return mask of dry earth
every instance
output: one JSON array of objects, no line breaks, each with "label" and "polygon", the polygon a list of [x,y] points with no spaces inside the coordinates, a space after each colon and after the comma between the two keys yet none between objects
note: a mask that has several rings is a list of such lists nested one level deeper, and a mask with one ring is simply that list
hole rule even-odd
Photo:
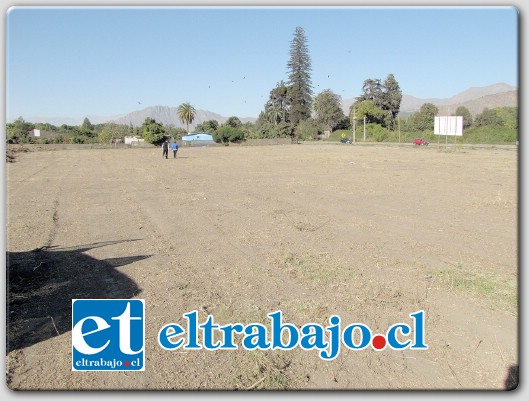
[{"label": "dry earth", "polygon": [[[14,162],[7,163],[6,178],[8,280],[7,309],[7,386],[13,390],[180,390],[347,389],[504,390],[516,375],[518,363],[518,154],[516,149],[448,149],[366,145],[306,144],[298,145],[247,147],[181,148],[178,159],[163,159],[159,149],[60,150],[17,153]],[[409,313],[425,310],[428,351],[354,350],[344,349],[336,360],[325,362],[313,351],[167,351],[158,346],[157,335],[161,326],[172,322],[186,324],[181,314],[198,309],[202,320],[211,313],[219,324],[269,322],[265,314],[281,309],[285,320],[299,326],[311,322],[326,324],[330,315],[338,314],[344,323],[362,322],[378,333],[398,322],[411,323]],[[146,368],[144,372],[71,372],[71,302],[72,298],[140,298],[146,301]]]}]

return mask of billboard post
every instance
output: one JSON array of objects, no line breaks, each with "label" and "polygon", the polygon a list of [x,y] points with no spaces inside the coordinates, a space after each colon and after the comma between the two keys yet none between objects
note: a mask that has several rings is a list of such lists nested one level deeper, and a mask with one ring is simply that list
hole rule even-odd
[{"label": "billboard post", "polygon": [[[447,136],[454,136],[454,145],[457,141],[457,136],[463,136],[463,116],[435,116],[434,119],[434,135],[445,135],[445,140],[447,145]],[[439,139],[438,142],[439,145]]]}]

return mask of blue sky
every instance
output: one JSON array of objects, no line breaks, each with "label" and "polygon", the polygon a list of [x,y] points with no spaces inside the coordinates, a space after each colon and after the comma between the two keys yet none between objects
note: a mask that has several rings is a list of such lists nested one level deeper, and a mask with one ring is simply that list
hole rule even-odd
[{"label": "blue sky", "polygon": [[502,82],[518,87],[518,47],[519,21],[516,9],[507,7],[243,7],[16,7],[9,10],[6,19],[6,118],[8,122],[18,117],[56,117],[113,116],[157,105],[174,107],[188,101],[196,108],[215,112],[224,116],[255,117],[262,111],[271,89],[281,80],[287,81],[290,44],[296,27],[301,26],[305,31],[312,64],[312,82],[315,95],[325,89],[330,89],[346,100],[360,95],[365,79],[385,79],[389,73],[394,75],[403,93],[422,98],[448,98],[470,87],[485,86]]}]

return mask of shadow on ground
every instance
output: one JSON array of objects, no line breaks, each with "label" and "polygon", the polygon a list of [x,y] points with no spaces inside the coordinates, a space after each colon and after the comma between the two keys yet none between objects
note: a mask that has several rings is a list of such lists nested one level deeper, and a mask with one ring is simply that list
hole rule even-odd
[{"label": "shadow on ground", "polygon": [[517,388],[519,383],[519,368],[518,364],[512,364],[514,365],[510,365],[507,374],[505,381],[505,390],[509,391],[518,389]]},{"label": "shadow on ground", "polygon": [[98,260],[84,253],[90,249],[134,240],[97,243],[67,248],[41,248],[26,252],[7,252],[6,259],[7,265],[7,335],[6,354],[14,350],[25,348],[71,330],[71,311],[72,299],[127,299],[137,295],[142,291],[135,282],[114,268],[148,258],[152,255],[146,255]]}]

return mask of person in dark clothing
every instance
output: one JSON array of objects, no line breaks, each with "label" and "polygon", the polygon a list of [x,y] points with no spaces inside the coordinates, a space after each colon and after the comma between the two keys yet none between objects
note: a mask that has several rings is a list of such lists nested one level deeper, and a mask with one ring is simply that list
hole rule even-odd
[{"label": "person in dark clothing", "polygon": [[162,145],[163,153],[163,157],[168,158],[168,144],[167,140],[164,140],[163,144]]}]

